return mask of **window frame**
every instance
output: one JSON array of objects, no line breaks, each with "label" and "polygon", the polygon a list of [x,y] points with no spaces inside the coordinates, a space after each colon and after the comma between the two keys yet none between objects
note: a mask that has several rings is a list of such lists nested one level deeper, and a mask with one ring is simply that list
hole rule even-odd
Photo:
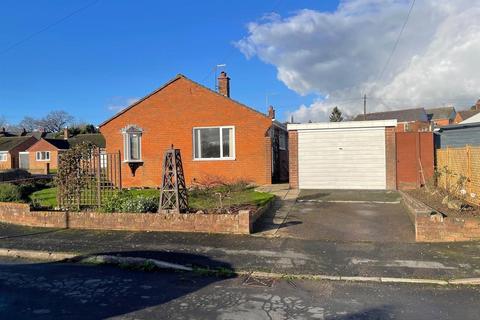
[{"label": "window frame", "polygon": [[[51,161],[51,156],[50,151],[36,151],[35,158],[36,161],[40,161],[44,162]],[[41,155],[40,157],[38,156],[45,152],[45,159],[42,159]],[[47,156],[48,154],[48,158]]]},{"label": "window frame", "polygon": [[[122,129],[123,145],[123,163],[143,163],[142,150],[142,145],[143,129],[135,125],[129,125]],[[139,136],[139,141],[138,145],[139,153],[139,159],[131,159],[131,152],[130,147],[131,143],[131,135],[138,134]]]},{"label": "window frame", "polygon": [[0,151],[0,162],[4,162],[8,161],[8,151]]},{"label": "window frame", "polygon": [[[279,132],[279,150],[286,151],[288,148],[288,137],[286,133],[284,132]],[[283,138],[284,145],[282,146],[281,140],[282,142],[282,136]]]},{"label": "window frame", "polygon": [[[192,132],[192,153],[193,161],[229,161],[236,160],[236,143],[235,126],[231,125],[225,126],[209,126],[193,127]],[[217,127],[220,132],[220,158],[201,158],[201,148],[199,152],[200,157],[198,159],[195,155],[196,147],[196,141],[195,130],[200,129],[211,129]],[[231,129],[232,139],[232,145],[230,146],[232,156],[227,157],[223,157],[223,132],[222,134],[223,129]]]}]

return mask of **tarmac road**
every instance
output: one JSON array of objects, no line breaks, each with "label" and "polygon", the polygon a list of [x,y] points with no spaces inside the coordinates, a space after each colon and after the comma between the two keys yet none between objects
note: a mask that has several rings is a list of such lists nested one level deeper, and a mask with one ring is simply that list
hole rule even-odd
[{"label": "tarmac road", "polygon": [[46,263],[8,258],[0,258],[0,314],[2,319],[180,319],[390,319],[478,319],[480,312],[480,287],[459,287],[447,286],[363,283],[318,281],[298,281],[282,280],[271,283],[267,280],[249,279],[244,277],[224,279],[193,273],[153,272],[135,271],[106,266],[94,266],[60,263]]}]

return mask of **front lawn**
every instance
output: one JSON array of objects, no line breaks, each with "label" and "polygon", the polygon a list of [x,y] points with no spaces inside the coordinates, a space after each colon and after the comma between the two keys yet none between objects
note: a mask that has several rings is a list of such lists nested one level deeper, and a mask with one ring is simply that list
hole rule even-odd
[{"label": "front lawn", "polygon": [[57,205],[57,188],[55,187],[51,187],[53,188],[48,188],[39,190],[32,193],[29,197],[31,203],[36,207],[51,209],[55,208]]},{"label": "front lawn", "polygon": [[[206,213],[223,212],[234,212],[240,209],[245,208],[259,207],[264,205],[273,199],[274,195],[269,193],[257,192],[252,187],[228,190],[217,188],[202,190],[197,189],[189,191],[189,204],[191,212],[201,210]],[[105,202],[102,210],[107,212],[120,211],[147,211],[151,212],[156,210],[158,206],[160,191],[155,189],[135,189],[131,190],[124,190]],[[47,188],[35,192],[30,195],[30,202],[36,207],[48,209],[54,209],[57,205],[57,188]]]}]

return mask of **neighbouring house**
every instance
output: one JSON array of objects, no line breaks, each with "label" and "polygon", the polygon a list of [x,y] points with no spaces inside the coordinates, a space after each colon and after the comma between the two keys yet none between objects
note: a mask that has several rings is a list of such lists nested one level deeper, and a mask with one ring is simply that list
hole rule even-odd
[{"label": "neighbouring house", "polygon": [[469,117],[461,122],[459,123],[461,124],[476,123],[480,123],[480,111],[473,115],[474,116]]},{"label": "neighbouring house", "polygon": [[463,111],[458,111],[454,122],[456,124],[458,124],[468,120],[469,119],[479,114],[480,114],[480,110],[461,110]]},{"label": "neighbouring house", "polygon": [[357,115],[352,121],[363,121],[386,120],[390,120],[392,119],[397,120],[396,132],[415,132],[430,131],[430,122],[427,114],[424,108],[417,108],[413,109],[407,109],[390,111],[370,113]]},{"label": "neighbouring house", "polygon": [[42,138],[39,140],[26,150],[28,154],[28,160],[25,168],[34,173],[47,173],[51,170],[56,170],[58,166],[59,155],[74,145],[84,142],[89,142],[102,149],[105,149],[105,140],[101,134],[80,134],[72,137],[68,137],[68,130],[65,129],[63,139],[57,138],[58,139]]},{"label": "neighbouring house", "polygon": [[6,170],[19,168],[19,161],[20,155],[38,140],[33,137],[27,137],[5,136],[0,136],[0,170]]},{"label": "neighbouring house", "polygon": [[268,116],[230,98],[230,79],[225,72],[221,72],[218,81],[218,93],[182,75],[177,76],[156,90],[101,124],[100,131],[105,136],[107,153],[121,153],[123,185],[129,187],[157,187],[161,185],[163,153],[173,145],[181,151],[184,172],[187,186],[213,178],[228,181],[242,180],[261,185],[288,179],[288,136],[285,125],[275,120],[274,108],[270,107]]},{"label": "neighbouring house", "polygon": [[433,126],[434,127],[440,127],[449,125],[454,123],[455,118],[457,113],[454,107],[442,107],[438,108],[426,109],[426,112],[429,120]]},{"label": "neighbouring house", "polygon": [[480,123],[478,122],[476,123],[456,124],[444,127],[439,128],[435,130],[435,144],[436,148],[459,147],[465,147],[466,145],[475,146],[480,146]]}]

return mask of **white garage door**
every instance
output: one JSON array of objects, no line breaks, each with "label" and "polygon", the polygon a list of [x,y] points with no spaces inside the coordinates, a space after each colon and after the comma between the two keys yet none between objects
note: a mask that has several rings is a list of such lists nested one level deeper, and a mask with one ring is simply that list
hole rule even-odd
[{"label": "white garage door", "polygon": [[304,189],[386,189],[385,128],[357,128],[335,129],[305,130],[298,130],[298,160],[299,188]]}]

